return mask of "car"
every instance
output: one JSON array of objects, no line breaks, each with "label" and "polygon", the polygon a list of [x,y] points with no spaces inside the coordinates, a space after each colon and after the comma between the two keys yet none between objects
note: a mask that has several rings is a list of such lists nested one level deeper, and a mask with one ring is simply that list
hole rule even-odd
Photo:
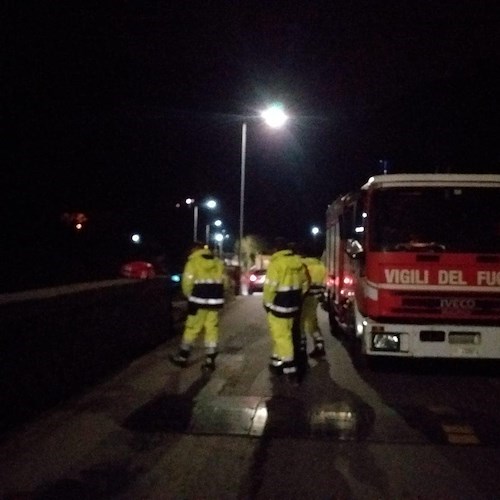
[{"label": "car", "polygon": [[149,262],[143,261],[134,261],[126,263],[122,266],[120,270],[120,274],[122,277],[134,279],[150,279],[155,277],[156,273],[153,264]]},{"label": "car", "polygon": [[248,275],[248,294],[251,295],[255,292],[262,292],[266,276],[266,269],[256,269],[250,271]]}]

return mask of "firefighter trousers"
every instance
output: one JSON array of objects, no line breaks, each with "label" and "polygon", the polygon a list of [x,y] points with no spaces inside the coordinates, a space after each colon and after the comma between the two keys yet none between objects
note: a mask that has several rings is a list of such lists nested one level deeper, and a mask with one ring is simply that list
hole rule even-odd
[{"label": "firefighter trousers", "polygon": [[292,330],[294,319],[292,318],[283,318],[275,316],[272,312],[267,312],[267,321],[270,334],[272,341],[273,355],[285,362],[290,362],[294,360],[294,350],[292,338]]},{"label": "firefighter trousers", "polygon": [[219,329],[219,309],[205,309],[199,308],[195,314],[189,314],[187,317],[182,339],[182,348],[189,350],[192,345],[203,330],[204,330],[204,345],[208,354],[216,352],[218,343]]},{"label": "firefighter trousers", "polygon": [[301,318],[300,317],[301,327],[301,331],[303,336],[309,336],[314,339],[322,337],[319,327],[317,314],[317,310],[319,303],[319,301],[317,297],[307,295],[304,298],[302,305]]}]

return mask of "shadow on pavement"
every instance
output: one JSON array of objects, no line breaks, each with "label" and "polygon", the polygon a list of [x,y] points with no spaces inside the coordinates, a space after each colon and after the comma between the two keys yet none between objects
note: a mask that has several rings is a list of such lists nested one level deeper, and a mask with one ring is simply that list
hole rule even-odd
[{"label": "shadow on pavement", "polygon": [[[279,491],[288,492],[293,491],[297,498],[310,496],[313,491],[315,498],[331,498],[334,491],[336,498],[350,498],[351,494],[348,481],[336,465],[339,460],[346,463],[350,473],[363,483],[367,483],[380,492],[381,498],[389,498],[386,486],[389,482],[384,473],[378,466],[368,447],[356,448],[356,457],[342,441],[366,442],[376,420],[374,410],[355,394],[337,385],[330,376],[330,364],[325,360],[321,360],[308,369],[299,385],[292,385],[282,376],[271,376],[273,396],[266,402],[267,418],[264,431],[253,456],[253,463],[239,492],[252,498],[266,498],[270,495],[279,495]],[[294,440],[287,440],[292,448],[281,449],[282,438],[316,438],[321,440],[328,438],[325,442],[326,457],[308,456],[297,456],[293,451]],[[299,475],[288,472],[297,470],[297,464],[304,471]]]}]

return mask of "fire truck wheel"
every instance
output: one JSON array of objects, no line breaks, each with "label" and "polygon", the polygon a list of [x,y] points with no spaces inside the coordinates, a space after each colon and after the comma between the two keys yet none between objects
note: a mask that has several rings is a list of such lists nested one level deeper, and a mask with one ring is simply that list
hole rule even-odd
[{"label": "fire truck wheel", "polygon": [[384,357],[374,356],[369,356],[363,352],[362,347],[361,340],[358,338],[351,338],[350,340],[351,348],[351,352],[350,352],[353,365],[359,372],[364,371],[377,372],[383,370],[385,359]]},{"label": "fire truck wheel", "polygon": [[360,339],[354,336],[351,340],[350,345],[351,348],[350,351],[351,356],[354,367],[360,370],[365,370],[369,368],[369,364],[368,356],[363,352],[362,348],[362,344]]}]

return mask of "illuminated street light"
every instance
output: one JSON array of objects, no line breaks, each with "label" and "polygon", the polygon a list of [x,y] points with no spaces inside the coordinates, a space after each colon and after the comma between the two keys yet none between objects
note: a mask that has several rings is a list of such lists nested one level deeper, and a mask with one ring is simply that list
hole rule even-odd
[{"label": "illuminated street light", "polygon": [[[185,203],[189,206],[193,205],[193,241],[197,241],[198,236],[198,218],[199,208],[194,198],[186,198]],[[214,199],[210,199],[205,202],[201,204],[207,208],[212,209],[217,208],[217,203]]]},{"label": "illuminated street light", "polygon": [[261,116],[267,124],[269,126],[272,128],[281,128],[285,124],[288,119],[288,117],[285,113],[281,105],[276,104],[261,112]]},{"label": "illuminated street light", "polygon": [[320,232],[320,230],[317,226],[313,226],[311,230],[311,232],[313,236],[317,236]]},{"label": "illuminated street light", "polygon": [[221,257],[223,253],[223,247],[224,235],[221,233],[217,233],[214,235],[214,239],[218,244],[218,248],[220,258]]},{"label": "illuminated street light", "polygon": [[[205,241],[207,245],[209,244],[210,228],[210,224],[206,224],[205,231],[206,231],[205,240]],[[214,227],[215,226],[218,227],[222,226],[222,221],[219,219],[218,219],[213,222]]]},{"label": "illuminated street light", "polygon": [[224,242],[225,240],[229,240],[230,236],[226,231],[225,229],[222,229],[221,232],[215,233],[214,236],[214,241],[218,242],[218,247],[219,257],[223,258],[223,248]]},{"label": "illuminated street light", "polygon": [[197,241],[197,236],[198,216],[198,207],[195,203],[195,199],[193,198],[186,198],[185,203],[189,206],[193,205],[193,241]]},{"label": "illuminated street light", "polygon": [[[247,122],[242,122],[241,159],[241,174],[240,197],[239,245],[238,263],[241,271],[242,267],[242,255],[244,227],[244,209],[245,187],[246,148],[247,126]],[[260,115],[268,126],[272,128],[279,128],[283,126],[289,118],[285,113],[282,105],[276,104],[263,111]]]}]

